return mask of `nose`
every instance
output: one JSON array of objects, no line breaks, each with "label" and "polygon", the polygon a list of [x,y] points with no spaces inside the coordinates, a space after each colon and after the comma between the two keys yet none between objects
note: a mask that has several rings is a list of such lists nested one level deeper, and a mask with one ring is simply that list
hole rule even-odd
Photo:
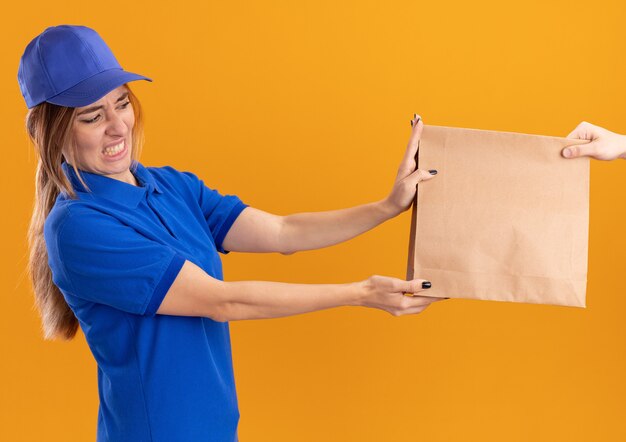
[{"label": "nose", "polygon": [[111,112],[107,117],[107,123],[106,134],[114,138],[121,137],[125,137],[127,134],[129,129],[124,119],[116,112]]}]

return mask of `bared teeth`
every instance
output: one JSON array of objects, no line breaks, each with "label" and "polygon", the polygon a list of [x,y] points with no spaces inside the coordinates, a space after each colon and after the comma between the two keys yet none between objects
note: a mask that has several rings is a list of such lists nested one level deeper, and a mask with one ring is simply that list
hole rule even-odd
[{"label": "bared teeth", "polygon": [[124,148],[124,142],[121,142],[121,143],[115,146],[105,148],[103,152],[104,152],[105,155],[112,156],[117,154],[123,150]]}]

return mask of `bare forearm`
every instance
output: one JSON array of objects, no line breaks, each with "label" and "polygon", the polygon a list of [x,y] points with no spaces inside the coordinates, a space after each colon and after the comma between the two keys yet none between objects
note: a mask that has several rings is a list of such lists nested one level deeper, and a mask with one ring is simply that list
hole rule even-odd
[{"label": "bare forearm", "polygon": [[218,320],[224,321],[273,318],[299,314],[341,306],[358,305],[363,290],[358,283],[334,284],[296,284],[266,281],[233,281],[235,282],[222,282],[220,298],[224,299],[219,308]]},{"label": "bare forearm", "polygon": [[226,282],[212,277],[191,261],[186,261],[158,308],[157,313],[163,315],[206,317],[220,322],[236,320],[270,318],[293,315],[341,306],[358,306],[379,308],[395,315],[413,313],[418,313],[436,298],[416,296],[410,297],[404,296],[405,292],[414,294],[426,288],[423,280],[406,281],[388,277],[375,275],[363,281],[341,284],[297,284],[262,281],[244,281]]},{"label": "bare forearm", "polygon": [[306,212],[289,215],[285,217],[281,237],[281,243],[284,249],[283,253],[292,253],[298,251],[322,248],[343,242],[370,230],[392,217],[391,213],[384,200],[376,202],[339,210],[319,212]]}]

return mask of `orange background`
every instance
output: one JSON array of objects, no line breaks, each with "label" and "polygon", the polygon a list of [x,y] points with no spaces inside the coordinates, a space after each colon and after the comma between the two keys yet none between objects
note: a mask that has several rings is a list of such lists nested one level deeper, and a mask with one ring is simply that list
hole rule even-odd
[{"label": "orange background", "polygon": [[[16,79],[19,58],[28,42],[47,26],[67,23],[91,26],[103,36],[124,68],[152,77],[155,83],[133,83],[147,116],[146,143],[141,163],[194,171],[212,188],[239,195],[249,205],[277,214],[338,209],[382,199],[390,190],[410,132],[409,120],[415,111],[431,124],[564,136],[583,119],[626,134],[625,106],[626,44],[623,33],[626,5],[621,1],[429,2],[318,1],[246,2],[47,2],[36,0],[2,11],[0,75],[5,201],[2,252],[0,344],[1,348],[0,441],[95,441],[97,398],[96,366],[81,333],[70,343],[43,341],[26,270],[26,231],[33,203],[35,159],[23,126],[26,110]],[[241,413],[241,441],[626,441],[626,310],[624,264],[626,257],[626,161],[591,164],[591,195],[589,277],[586,309],[461,300],[439,302],[417,316],[397,318],[371,309],[343,308],[280,319],[232,323],[233,356]],[[359,281],[375,273],[404,278],[406,268],[410,211],[369,232],[336,247],[292,255],[232,253],[223,258],[225,278],[317,283]]]}]

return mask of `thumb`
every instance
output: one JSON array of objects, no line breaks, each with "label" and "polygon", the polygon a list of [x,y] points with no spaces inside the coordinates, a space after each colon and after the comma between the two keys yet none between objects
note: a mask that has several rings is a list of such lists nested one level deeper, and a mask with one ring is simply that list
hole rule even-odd
[{"label": "thumb", "polygon": [[409,281],[402,280],[398,280],[400,288],[403,293],[416,293],[431,288],[432,285],[431,282],[423,279],[417,279],[407,280]]},{"label": "thumb", "polygon": [[561,152],[563,157],[568,158],[574,158],[584,156],[594,156],[597,152],[597,141],[593,141],[582,145],[577,145],[565,147]]},{"label": "thumb", "polygon": [[421,182],[429,180],[435,177],[438,171],[433,169],[431,170],[417,169],[407,177],[408,181],[416,185]]}]

